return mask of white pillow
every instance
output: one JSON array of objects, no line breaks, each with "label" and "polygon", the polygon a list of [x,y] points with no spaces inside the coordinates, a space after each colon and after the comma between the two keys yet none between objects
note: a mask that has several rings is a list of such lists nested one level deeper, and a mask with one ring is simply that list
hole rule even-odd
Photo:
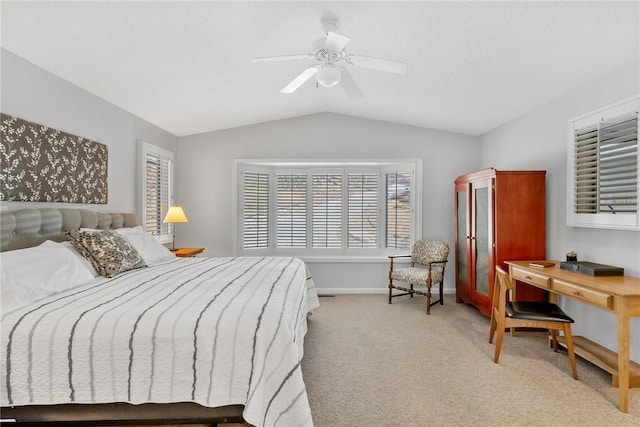
[{"label": "white pillow", "polygon": [[4,312],[9,311],[55,293],[77,286],[92,282],[94,278],[93,274],[84,266],[76,256],[63,246],[53,241],[46,241],[39,246],[25,249],[4,252],[0,254],[0,264],[2,284],[1,291],[2,300],[1,307]]},{"label": "white pillow", "polygon": [[95,277],[100,276],[93,266],[90,261],[83,257],[76,249],[70,241],[65,241],[60,243],[60,245],[69,250],[75,255],[78,259],[91,273]]},{"label": "white pillow", "polygon": [[130,245],[134,247],[148,266],[153,266],[169,260],[174,260],[175,258],[174,254],[165,247],[156,241],[154,237],[144,231],[141,226],[131,227],[133,228],[121,228],[114,230],[126,239]]},{"label": "white pillow", "polygon": [[12,278],[6,273],[4,269],[0,269],[1,299],[1,303],[0,310],[3,312],[10,311],[15,308],[19,307],[28,303],[28,296],[24,296],[25,292],[20,292],[18,286]]}]

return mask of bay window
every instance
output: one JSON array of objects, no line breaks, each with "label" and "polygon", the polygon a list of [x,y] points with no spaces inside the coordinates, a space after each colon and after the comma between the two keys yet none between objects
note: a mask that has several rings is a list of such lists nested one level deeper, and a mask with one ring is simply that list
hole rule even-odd
[{"label": "bay window", "polygon": [[236,187],[237,193],[236,216],[237,223],[236,252],[240,255],[283,255],[332,257],[382,256],[399,251],[407,252],[420,231],[418,207],[417,203],[419,191],[416,175],[420,173],[421,161],[347,162],[294,162],[237,160],[236,165],[237,174]]}]

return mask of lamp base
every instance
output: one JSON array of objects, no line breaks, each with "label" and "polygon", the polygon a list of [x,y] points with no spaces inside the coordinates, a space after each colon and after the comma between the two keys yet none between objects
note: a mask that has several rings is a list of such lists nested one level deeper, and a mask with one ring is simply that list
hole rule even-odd
[{"label": "lamp base", "polygon": [[178,248],[175,247],[175,230],[174,228],[172,235],[172,247],[170,249],[171,252],[175,252],[178,251]]}]

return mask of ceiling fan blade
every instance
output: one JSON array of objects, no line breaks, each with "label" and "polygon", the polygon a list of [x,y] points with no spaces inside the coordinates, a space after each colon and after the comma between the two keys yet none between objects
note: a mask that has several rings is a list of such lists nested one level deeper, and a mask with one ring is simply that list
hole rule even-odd
[{"label": "ceiling fan blade", "polygon": [[388,72],[400,74],[406,74],[407,70],[407,64],[402,62],[357,55],[347,55],[347,62],[353,65]]},{"label": "ceiling fan blade", "polygon": [[291,55],[277,56],[269,57],[256,58],[250,61],[254,63],[267,62],[273,62],[293,60],[313,58],[315,56],[312,54],[295,54],[297,55]]},{"label": "ceiling fan blade", "polygon": [[350,38],[344,35],[335,32],[329,31],[326,38],[324,48],[330,50],[335,51],[339,51],[343,50],[350,40]]},{"label": "ceiling fan blade", "polygon": [[352,98],[359,98],[364,96],[362,92],[351,75],[344,67],[340,67],[341,75],[340,83],[347,94]]},{"label": "ceiling fan blade", "polygon": [[318,70],[318,66],[313,66],[306,69],[286,86],[281,90],[281,93],[290,94],[296,90],[309,79],[316,74]]}]

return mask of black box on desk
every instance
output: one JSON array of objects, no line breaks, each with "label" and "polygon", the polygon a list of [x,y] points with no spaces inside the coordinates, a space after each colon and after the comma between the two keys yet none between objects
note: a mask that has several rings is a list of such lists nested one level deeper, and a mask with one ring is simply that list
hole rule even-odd
[{"label": "black box on desk", "polygon": [[586,261],[562,261],[560,264],[561,269],[572,271],[591,276],[624,276],[624,268],[605,265]]}]

